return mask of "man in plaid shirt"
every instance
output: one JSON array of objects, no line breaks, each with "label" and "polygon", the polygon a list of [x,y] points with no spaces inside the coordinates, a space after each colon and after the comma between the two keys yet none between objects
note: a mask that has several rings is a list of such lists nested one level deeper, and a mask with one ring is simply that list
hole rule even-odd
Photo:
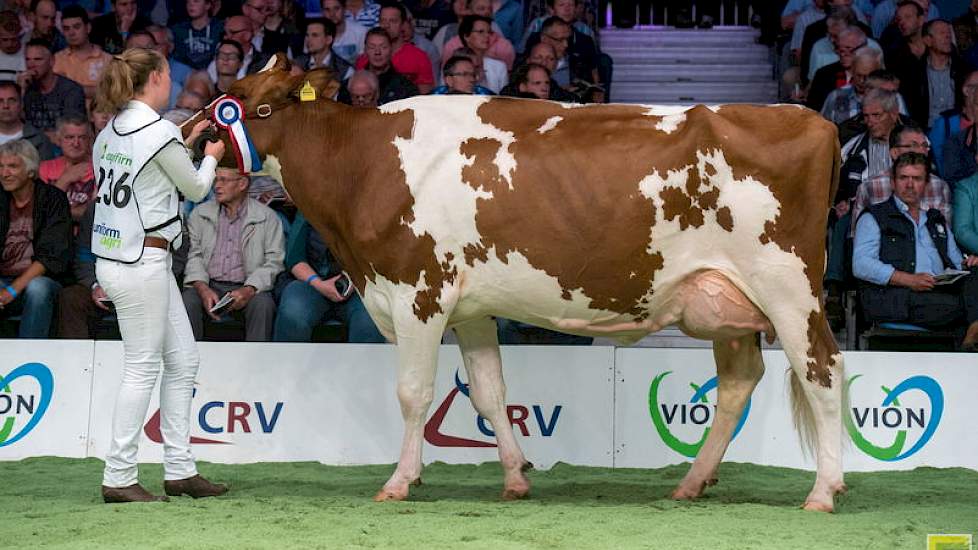
[{"label": "man in plaid shirt", "polygon": [[[893,189],[889,171],[884,171],[871,177],[859,186],[851,209],[853,215],[849,235],[853,238],[857,221],[861,213],[871,205],[883,202],[892,195]],[[890,133],[890,157],[894,160],[903,153],[914,152],[928,155],[930,151],[930,144],[923,130],[913,125],[898,126]],[[920,208],[925,211],[932,208],[938,209],[944,216],[948,224],[952,223],[952,207],[950,187],[947,183],[931,171],[931,173],[920,202]]]}]

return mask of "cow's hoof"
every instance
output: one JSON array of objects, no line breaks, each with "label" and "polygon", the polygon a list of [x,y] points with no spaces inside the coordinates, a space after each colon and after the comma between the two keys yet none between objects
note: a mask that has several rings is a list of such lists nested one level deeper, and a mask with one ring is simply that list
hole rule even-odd
[{"label": "cow's hoof", "polygon": [[408,495],[407,489],[402,492],[383,488],[374,497],[374,502],[397,501],[402,501],[406,499]]},{"label": "cow's hoof", "polygon": [[505,488],[502,494],[502,499],[506,501],[522,500],[528,497],[529,493],[529,486],[520,489],[514,488]]},{"label": "cow's hoof", "polygon": [[676,500],[694,500],[698,498],[702,495],[702,491],[697,491],[690,489],[682,487],[677,487],[671,494],[671,499]]},{"label": "cow's hoof", "polygon": [[502,499],[508,501],[524,499],[529,495],[530,485],[529,479],[523,473],[525,466],[518,473],[506,478],[504,485],[504,490],[502,494]]},{"label": "cow's hoof", "polygon": [[827,503],[823,502],[809,501],[803,505],[803,509],[807,511],[821,512],[830,513],[834,513],[834,507],[832,502]]}]

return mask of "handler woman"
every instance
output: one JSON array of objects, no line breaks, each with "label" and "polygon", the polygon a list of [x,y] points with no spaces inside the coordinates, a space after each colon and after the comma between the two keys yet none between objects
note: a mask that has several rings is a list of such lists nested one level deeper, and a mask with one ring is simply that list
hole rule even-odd
[{"label": "handler woman", "polygon": [[[92,240],[97,280],[114,305],[124,345],[124,371],[115,406],[110,447],[105,463],[102,491],[104,502],[138,502],[168,500],[166,496],[154,496],[137,483],[137,445],[155,383],[163,367],[160,395],[161,431],[164,444],[164,488],[167,495],[216,496],[228,491],[225,485],[213,484],[197,474],[189,436],[192,391],[200,359],[184,306],[171,271],[171,247],[178,247],[182,224],[178,212],[178,191],[191,201],[200,201],[209,193],[217,164],[225,152],[223,142],[209,143],[198,171],[193,165],[178,128],[158,115],[168,105],[171,83],[168,62],[155,51],[135,47],[113,57],[97,88],[97,102],[115,115],[95,139],[93,158],[98,185]],[[192,143],[208,125],[204,120],[195,126],[187,143]]]}]

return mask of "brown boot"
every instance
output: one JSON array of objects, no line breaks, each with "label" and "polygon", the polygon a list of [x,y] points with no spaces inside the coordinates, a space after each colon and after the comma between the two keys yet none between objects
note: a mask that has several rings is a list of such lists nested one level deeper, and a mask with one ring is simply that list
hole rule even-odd
[{"label": "brown boot", "polygon": [[153,502],[165,502],[170,500],[165,496],[157,496],[152,494],[147,491],[137,483],[123,488],[116,488],[108,487],[103,485],[101,489],[103,499],[105,503]]},{"label": "brown boot", "polygon": [[187,495],[193,498],[198,498],[218,496],[225,494],[228,490],[227,486],[220,484],[214,484],[199,475],[182,480],[164,481],[164,487],[165,493],[170,496],[174,496]]},{"label": "brown boot", "polygon": [[962,344],[963,351],[978,352],[978,320],[970,324],[968,328]]}]

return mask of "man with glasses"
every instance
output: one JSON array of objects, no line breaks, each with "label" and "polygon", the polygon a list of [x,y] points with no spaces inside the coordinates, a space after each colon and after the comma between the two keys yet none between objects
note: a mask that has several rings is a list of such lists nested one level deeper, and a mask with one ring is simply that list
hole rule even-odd
[{"label": "man with glasses", "polygon": [[[237,75],[238,80],[248,74],[255,73],[265,66],[271,56],[260,51],[253,41],[254,36],[251,22],[247,17],[239,15],[227,19],[224,29],[224,40],[236,42],[240,46],[243,56]],[[211,61],[207,69],[208,74],[213,82],[217,81],[216,61]]]},{"label": "man with glasses", "polygon": [[[858,27],[851,26],[843,29],[839,34],[834,46],[834,61],[821,67],[816,71],[812,80],[808,95],[807,104],[812,109],[821,111],[827,96],[834,90],[849,85],[852,77],[852,68],[855,50],[866,47],[882,52],[876,44],[868,41],[864,32]],[[817,60],[813,51],[813,68],[827,59]]]},{"label": "man with glasses", "polygon": [[[378,26],[368,31],[365,40],[365,64],[362,66],[375,75],[378,81],[379,91],[378,104],[382,105],[389,102],[418,95],[418,88],[406,77],[398,72],[392,64],[391,51],[391,38],[386,30]],[[339,99],[345,103],[351,103],[350,94],[351,90],[341,89]]]},{"label": "man with glasses", "polygon": [[881,68],[882,58],[882,53],[867,47],[862,47],[853,54],[850,84],[832,91],[824,101],[821,113],[826,119],[836,124],[841,123],[860,113],[862,99],[867,89],[866,85],[869,75]]},{"label": "man with glasses", "polygon": [[459,48],[459,54],[452,57],[447,61],[443,69],[443,77],[445,84],[432,91],[432,95],[455,95],[459,94],[472,95],[495,95],[492,91],[476,83],[481,76],[480,70],[476,65],[471,51],[466,48]]},{"label": "man with glasses", "polygon": [[527,41],[527,47],[531,48],[538,42],[548,44],[554,48],[557,60],[557,65],[551,76],[560,86],[572,91],[576,89],[586,102],[604,102],[604,94],[597,66],[597,51],[593,41],[588,37],[573,30],[569,24],[558,16],[552,16],[545,21],[539,34],[531,36]]},{"label": "man with glasses", "polygon": [[[890,170],[886,170],[871,177],[859,187],[852,205],[851,235],[855,230],[856,222],[863,211],[870,206],[887,200],[893,193]],[[889,154],[892,161],[907,152],[914,152],[929,157],[931,149],[930,144],[922,129],[914,125],[896,126],[891,133]],[[950,225],[952,217],[951,191],[949,185],[937,175],[931,171],[920,200],[920,207],[925,210],[933,208],[938,209]]]},{"label": "man with glasses", "polygon": [[[381,6],[379,27],[388,33],[391,52],[391,64],[397,72],[410,80],[422,94],[429,93],[434,87],[434,80],[431,61],[426,53],[411,43],[405,42],[402,35],[402,26],[407,19],[407,12],[403,5],[396,3],[386,3]],[[369,52],[357,59],[356,68],[361,69],[367,67]]]}]

